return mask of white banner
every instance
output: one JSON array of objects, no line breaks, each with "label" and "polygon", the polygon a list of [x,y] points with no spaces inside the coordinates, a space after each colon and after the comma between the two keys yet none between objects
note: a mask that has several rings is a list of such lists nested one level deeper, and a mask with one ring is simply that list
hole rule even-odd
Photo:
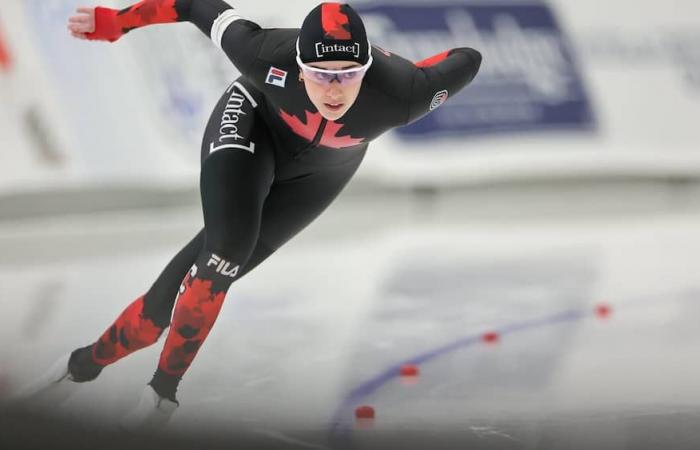
[{"label": "white banner", "polygon": [[[363,15],[374,43],[416,61],[456,46],[471,46],[483,52],[483,67],[472,85],[414,126],[389,133],[373,144],[358,177],[392,185],[451,185],[524,179],[613,176],[698,176],[700,165],[700,4],[695,0],[650,1],[618,0],[606,3],[603,11],[598,3],[569,0],[451,0],[444,2],[409,0],[377,0],[353,4]],[[0,192],[70,187],[114,185],[165,188],[197,185],[201,135],[213,105],[237,73],[221,51],[189,23],[158,26],[136,31],[114,44],[87,42],[70,38],[65,23],[77,6],[89,3],[76,0],[4,0],[0,14],[0,35],[12,65],[0,73]],[[268,27],[297,27],[317,1],[263,3],[244,0],[233,2],[241,15]],[[131,3],[107,1],[104,6],[123,7]]]}]

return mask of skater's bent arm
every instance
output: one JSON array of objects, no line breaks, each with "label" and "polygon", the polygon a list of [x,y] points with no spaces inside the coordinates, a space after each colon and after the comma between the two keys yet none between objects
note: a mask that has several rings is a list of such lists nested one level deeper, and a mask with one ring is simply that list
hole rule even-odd
[{"label": "skater's bent arm", "polygon": [[242,18],[230,4],[223,0],[144,0],[121,10],[100,7],[94,8],[78,8],[78,14],[70,18],[68,28],[75,37],[83,39],[108,41],[113,42],[132,30],[150,25],[183,22],[191,22],[214,41],[217,46],[222,47],[228,56],[241,72],[245,73],[257,55],[257,51],[262,43],[262,29],[256,24]]},{"label": "skater's bent arm", "polygon": [[408,123],[414,122],[438,106],[447,98],[455,95],[472,81],[480,68],[482,58],[479,52],[470,48],[457,48],[452,50],[439,54],[415,64],[416,68],[409,104]]}]

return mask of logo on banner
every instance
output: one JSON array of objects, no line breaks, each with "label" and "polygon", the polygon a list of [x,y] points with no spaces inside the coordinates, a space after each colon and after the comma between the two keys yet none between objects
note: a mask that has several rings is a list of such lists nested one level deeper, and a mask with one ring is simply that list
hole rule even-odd
[{"label": "logo on banner", "polygon": [[[486,54],[485,63],[470,86],[463,90],[449,92],[450,108],[439,109],[410,125],[396,130],[399,136],[408,140],[418,137],[518,132],[526,130],[544,132],[562,129],[588,131],[595,126],[590,100],[567,36],[546,0],[519,2],[496,0],[481,2],[463,0],[435,3],[404,0],[378,0],[357,5],[356,9],[363,18],[372,42],[380,42],[394,53],[413,61],[423,61],[427,57],[452,49],[469,46]],[[437,108],[448,98],[448,93],[438,92],[430,104],[431,111]]]},{"label": "logo on banner", "polygon": [[443,104],[445,103],[449,96],[449,94],[447,90],[444,90],[437,92],[433,98],[430,105],[430,111],[432,111],[439,107]]},{"label": "logo on banner", "polygon": [[266,81],[267,84],[269,84],[284,88],[286,84],[287,72],[272,66],[269,70]]}]

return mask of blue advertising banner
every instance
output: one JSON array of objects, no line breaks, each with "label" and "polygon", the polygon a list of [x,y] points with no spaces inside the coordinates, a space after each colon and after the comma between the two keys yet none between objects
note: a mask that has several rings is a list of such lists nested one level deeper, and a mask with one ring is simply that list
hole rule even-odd
[{"label": "blue advertising banner", "polygon": [[412,139],[440,135],[455,135],[525,131],[574,130],[579,131],[592,129],[595,123],[589,99],[565,33],[560,27],[552,10],[546,2],[540,0],[475,2],[466,0],[449,3],[395,1],[384,0],[354,6],[365,20],[372,43],[416,62],[451,48],[471,47],[480,51],[484,57],[480,72],[472,85],[418,122],[398,130],[399,136]]}]

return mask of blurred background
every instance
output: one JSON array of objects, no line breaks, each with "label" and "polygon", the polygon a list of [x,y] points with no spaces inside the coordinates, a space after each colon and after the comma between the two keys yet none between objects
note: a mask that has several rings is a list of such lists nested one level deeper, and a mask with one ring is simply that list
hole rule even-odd
[{"label": "blurred background", "polygon": [[[327,212],[262,266],[232,287],[218,323],[181,386],[180,407],[168,432],[185,448],[184,436],[214,435],[223,442],[242,435],[275,448],[386,448],[400,436],[418,448],[696,448],[700,441],[699,421],[700,281],[696,270],[700,242],[700,4],[695,0],[612,0],[604,3],[569,0],[389,0],[352,2],[365,21],[372,43],[416,62],[453,47],[472,46],[485,57],[474,83],[421,121],[375,140],[357,176]],[[93,6],[77,0],[1,0],[0,5],[0,284],[0,398],[9,397],[66,351],[93,342],[131,301],[145,292],[167,262],[202,226],[198,189],[200,137],[213,105],[238,73],[222,53],[190,23],[139,29],[113,45],[71,39],[65,24],[77,6]],[[160,344],[117,363],[51,416],[79,425],[67,436],[95,449],[84,433],[111,433],[113,421],[134,404],[156,365]],[[243,16],[266,27],[298,27],[316,1],[230,1]],[[17,424],[39,423],[8,415],[0,417],[0,444],[29,448],[42,445],[40,434],[17,433]],[[356,407],[373,406],[375,420],[357,422]],[[66,435],[68,428],[42,425],[52,439]],[[400,367],[418,367],[418,376],[400,377]],[[131,2],[106,0],[99,5],[123,8]]]}]

